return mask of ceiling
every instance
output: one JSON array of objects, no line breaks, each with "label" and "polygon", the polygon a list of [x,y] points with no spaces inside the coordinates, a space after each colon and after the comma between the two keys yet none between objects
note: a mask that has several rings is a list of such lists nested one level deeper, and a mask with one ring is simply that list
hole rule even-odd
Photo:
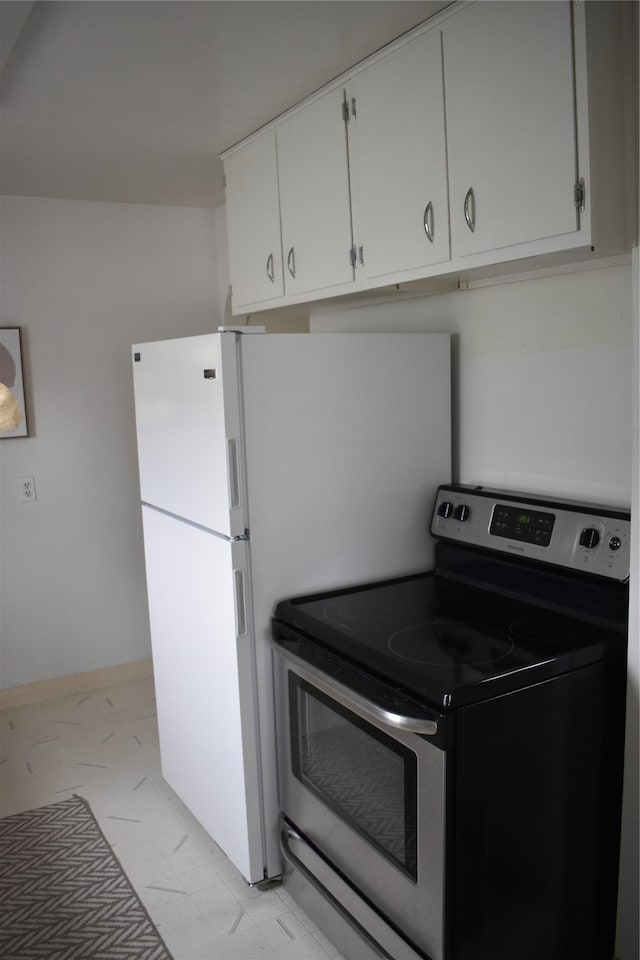
[{"label": "ceiling", "polygon": [[390,0],[260,0],[198,0],[81,0],[30,3],[1,1],[0,6],[0,192],[11,195],[209,207],[223,205],[222,167],[218,154],[386,43],[445,7],[446,2]]}]

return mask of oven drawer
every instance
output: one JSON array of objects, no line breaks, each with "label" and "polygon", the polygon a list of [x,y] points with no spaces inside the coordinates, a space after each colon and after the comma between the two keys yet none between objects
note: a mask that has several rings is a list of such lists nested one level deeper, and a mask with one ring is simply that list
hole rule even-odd
[{"label": "oven drawer", "polygon": [[283,820],[280,845],[284,863],[283,886],[293,898],[318,925],[345,957],[356,957],[360,960],[394,960],[400,957],[404,960],[423,960],[423,956],[419,954],[375,911],[306,842],[290,825]]},{"label": "oven drawer", "polygon": [[401,729],[349,689],[298,658],[276,647],[274,653],[280,798],[282,813],[308,843],[302,848],[298,839],[288,846],[323,852],[316,862],[328,865],[373,906],[373,911],[386,919],[433,960],[442,960],[444,932],[445,798],[447,752],[430,742],[428,736]]}]

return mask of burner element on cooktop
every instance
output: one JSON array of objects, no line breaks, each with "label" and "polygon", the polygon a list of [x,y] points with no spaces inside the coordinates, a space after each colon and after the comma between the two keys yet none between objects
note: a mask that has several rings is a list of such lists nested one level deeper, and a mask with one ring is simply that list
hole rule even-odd
[{"label": "burner element on cooktop", "polygon": [[443,619],[435,619],[430,623],[423,623],[407,627],[397,631],[390,636],[388,643],[390,650],[399,657],[413,662],[437,666],[466,665],[472,666],[487,663],[493,663],[509,655],[514,649],[514,642],[502,632],[489,627]]}]

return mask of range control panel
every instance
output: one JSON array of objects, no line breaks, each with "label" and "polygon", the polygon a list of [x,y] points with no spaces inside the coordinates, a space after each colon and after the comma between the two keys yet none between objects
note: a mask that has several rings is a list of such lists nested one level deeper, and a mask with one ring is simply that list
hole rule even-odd
[{"label": "range control panel", "polygon": [[628,580],[630,561],[630,514],[626,510],[563,500],[548,500],[539,496],[460,485],[443,485],[438,490],[430,531],[437,538],[553,564],[620,581]]}]

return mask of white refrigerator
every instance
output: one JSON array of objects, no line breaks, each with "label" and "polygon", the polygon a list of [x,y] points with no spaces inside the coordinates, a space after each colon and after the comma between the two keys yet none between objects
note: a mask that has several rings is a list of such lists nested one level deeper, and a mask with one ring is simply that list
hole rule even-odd
[{"label": "white refrigerator", "polygon": [[451,480],[450,339],[447,334],[246,334],[227,332],[134,345],[132,352],[147,583],[163,777],[250,883],[260,882],[281,873],[269,622],[276,602],[284,597],[420,571],[432,567],[429,519],[437,485]]}]

